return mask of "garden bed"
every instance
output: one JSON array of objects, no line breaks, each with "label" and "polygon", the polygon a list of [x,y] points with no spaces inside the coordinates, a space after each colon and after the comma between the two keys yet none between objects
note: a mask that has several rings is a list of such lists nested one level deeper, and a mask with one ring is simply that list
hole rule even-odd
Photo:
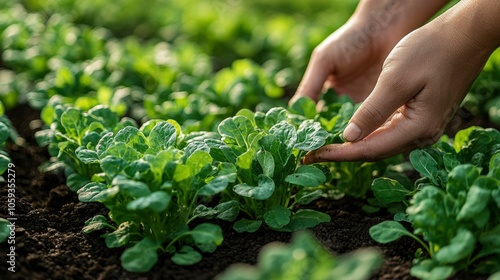
[{"label": "garden bed", "polygon": [[[46,149],[36,145],[30,123],[39,118],[39,112],[21,105],[6,113],[27,143],[22,146],[11,144],[6,147],[16,166],[16,212],[18,216],[16,231],[16,273],[8,273],[4,279],[190,279],[212,279],[232,264],[237,263],[255,264],[260,249],[266,244],[274,241],[289,242],[292,234],[274,231],[264,227],[255,233],[236,233],[232,228],[232,224],[225,222],[217,222],[223,229],[224,241],[213,254],[206,254],[201,262],[192,266],[179,266],[174,264],[166,254],[160,255],[159,261],[150,272],[142,274],[129,273],[120,266],[120,256],[124,249],[108,249],[98,231],[87,235],[81,232],[86,220],[98,214],[106,215],[108,211],[101,203],[80,203],[76,194],[65,185],[65,179],[62,174],[44,173],[38,171],[39,166],[50,159]],[[369,227],[388,219],[392,219],[390,215],[382,213],[368,214],[361,210],[364,201],[347,197],[340,200],[321,200],[308,206],[324,212],[331,216],[331,222],[321,224],[311,230],[319,241],[334,254],[347,253],[362,247],[376,247],[384,254],[384,261],[380,270],[371,279],[415,279],[408,275],[417,243],[407,237],[386,245],[381,245],[372,240],[368,233]],[[6,188],[0,191],[0,215],[6,216]],[[487,279],[486,276],[470,275],[462,273],[455,279]],[[7,271],[6,255],[1,254],[0,271]],[[0,245],[1,252],[6,252],[9,248],[6,242]]]}]

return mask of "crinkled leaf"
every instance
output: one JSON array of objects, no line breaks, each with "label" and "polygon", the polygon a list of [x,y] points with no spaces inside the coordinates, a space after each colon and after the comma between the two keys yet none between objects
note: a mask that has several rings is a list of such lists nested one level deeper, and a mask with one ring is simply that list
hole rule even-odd
[{"label": "crinkled leaf", "polygon": [[105,184],[96,182],[90,182],[81,188],[77,191],[78,197],[81,202],[94,202],[103,201],[101,200],[102,198],[101,193],[108,188]]},{"label": "crinkled leaf", "polygon": [[307,187],[316,187],[325,182],[326,181],[326,177],[322,170],[314,166],[310,165],[302,165],[292,174],[288,175],[285,179],[286,182],[300,186]]},{"label": "crinkled leaf", "polygon": [[75,108],[67,108],[62,114],[60,120],[61,124],[64,128],[66,132],[67,135],[73,139],[80,141],[80,135],[82,128],[83,130],[83,126],[82,122],[83,116],[81,111]]},{"label": "crinkled leaf", "polygon": [[214,207],[214,210],[218,213],[216,218],[227,221],[232,222],[236,219],[238,215],[240,210],[239,203],[235,200],[225,202],[221,203]]},{"label": "crinkled leaf", "polygon": [[329,135],[328,132],[321,127],[320,123],[308,120],[301,123],[297,131],[297,143],[295,144],[295,148],[304,151],[309,151],[317,149],[324,145],[326,140]]},{"label": "crinkled leaf", "polygon": [[281,121],[275,125],[270,128],[269,133],[270,134],[275,135],[280,142],[285,144],[286,145],[288,149],[292,149],[296,143],[297,139],[297,132],[294,126],[290,124],[286,121]]},{"label": "crinkled leaf", "polygon": [[397,181],[392,179],[386,178],[376,178],[372,183],[371,187],[375,197],[382,203],[387,204],[396,202],[400,202],[404,200],[406,196],[410,191],[408,190],[402,185]]},{"label": "crinkled leaf", "polygon": [[118,123],[119,119],[118,114],[112,111],[107,107],[100,105],[98,105],[88,111],[88,114],[98,120],[107,128],[112,128]]},{"label": "crinkled leaf", "polygon": [[258,186],[251,186],[247,184],[243,183],[234,186],[232,190],[238,194],[245,197],[250,197],[259,200],[264,200],[269,198],[274,193],[275,187],[274,181],[269,177],[265,175],[261,174],[258,177]]},{"label": "crinkled leaf", "polygon": [[128,271],[137,273],[141,273],[149,271],[155,264],[158,260],[158,256],[157,251],[160,245],[147,237],[142,240],[131,247],[125,250],[121,256],[121,263],[123,268]]},{"label": "crinkled leaf", "polygon": [[275,163],[275,168],[274,173],[276,174],[280,172],[287,163],[291,155],[291,150],[287,149],[286,145],[278,140],[276,136],[272,135],[267,135],[261,138],[261,143],[262,147],[267,151],[271,153],[274,159]]},{"label": "crinkled leaf", "polygon": [[141,157],[141,154],[135,149],[122,142],[121,142],[114,144],[107,149],[106,154],[107,155],[116,156],[114,157],[120,158],[125,161],[127,162],[131,162],[137,160]]},{"label": "crinkled leaf", "polygon": [[162,212],[166,210],[171,200],[171,196],[167,193],[163,191],[156,191],[146,196],[140,197],[128,203],[127,208],[129,210],[135,211],[136,210],[141,210],[148,209],[154,212],[158,213]]},{"label": "crinkled leaf", "polygon": [[109,147],[112,145],[113,141],[113,134],[112,132],[108,132],[101,138],[96,146],[96,151],[99,157],[102,158]]},{"label": "crinkled leaf", "polygon": [[99,162],[99,158],[96,152],[91,150],[85,149],[81,149],[81,147],[76,150],[76,154],[77,158],[85,164],[90,164]]},{"label": "crinkled leaf", "polygon": [[150,146],[158,148],[160,150],[164,150],[169,147],[174,146],[176,142],[177,136],[176,128],[171,123],[167,122],[161,122],[157,123],[151,131],[148,138],[149,144]]},{"label": "crinkled leaf", "polygon": [[235,117],[225,119],[219,124],[218,129],[219,134],[224,137],[232,141],[239,146],[244,147],[248,147],[246,141],[247,137],[250,133],[255,132],[253,126],[250,120],[243,116],[233,116]]},{"label": "crinkled leaf", "polygon": [[269,110],[265,115],[264,122],[265,127],[261,128],[267,129],[271,128],[273,126],[278,123],[282,121],[287,120],[287,117],[288,113],[286,109],[281,107],[274,107]]},{"label": "crinkled leaf", "polygon": [[127,165],[127,163],[122,159],[118,157],[112,156],[106,156],[106,157],[102,159],[100,164],[101,168],[108,176],[113,177],[122,171]]},{"label": "crinkled leaf", "polygon": [[89,233],[107,227],[112,227],[107,221],[105,217],[101,215],[97,215],[85,221],[85,225],[82,230],[85,233]]},{"label": "crinkled leaf", "polygon": [[245,232],[253,233],[259,229],[263,221],[259,220],[250,220],[243,218],[242,219],[234,223],[233,228],[236,232],[240,233]]},{"label": "crinkled leaf", "polygon": [[264,214],[264,219],[265,221],[270,227],[275,228],[281,228],[286,225],[290,222],[291,212],[288,208],[278,205],[273,207]]},{"label": "crinkled leaf", "polygon": [[123,223],[114,231],[113,232],[104,234],[102,237],[105,237],[105,242],[108,248],[117,248],[123,246],[128,243],[131,237],[130,228],[131,227],[130,223],[126,222],[127,223]]}]

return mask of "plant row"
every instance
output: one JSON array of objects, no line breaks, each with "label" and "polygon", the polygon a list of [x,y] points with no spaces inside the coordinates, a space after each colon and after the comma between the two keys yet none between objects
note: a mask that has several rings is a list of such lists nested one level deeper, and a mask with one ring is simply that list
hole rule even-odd
[{"label": "plant row", "polygon": [[[471,127],[457,133],[452,143],[445,137],[431,148],[412,151],[410,155],[411,164],[423,176],[415,182],[413,189],[407,188],[395,180],[384,178],[375,179],[372,186],[375,196],[385,204],[403,203],[408,206],[405,212],[396,214],[393,221],[385,221],[371,228],[370,234],[377,242],[388,243],[405,236],[413,238],[422,246],[415,254],[416,258],[410,274],[421,279],[446,279],[458,271],[466,270],[481,274],[492,274],[500,269],[500,131],[493,129],[484,129],[476,127]],[[413,232],[409,231],[402,223],[411,225]]]}]

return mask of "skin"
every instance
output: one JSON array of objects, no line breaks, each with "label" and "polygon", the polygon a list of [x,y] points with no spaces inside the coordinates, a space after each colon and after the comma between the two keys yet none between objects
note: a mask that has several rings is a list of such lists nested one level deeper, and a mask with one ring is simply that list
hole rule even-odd
[{"label": "skin", "polygon": [[[448,1],[394,0],[367,0],[361,2],[350,20],[315,49],[303,79],[292,101],[301,96],[307,96],[317,100],[320,92],[324,86],[332,87],[341,94],[348,94],[356,101],[364,101],[352,118],[343,135],[347,143],[328,145],[307,154],[303,160],[305,164],[327,161],[369,161],[383,159],[403,152],[435,143],[443,133],[444,129],[479,74],[491,53],[500,45],[500,22],[497,16],[500,12],[500,0],[463,0],[435,19],[421,27],[419,27]],[[378,20],[380,27],[377,32],[374,22]],[[380,20],[380,15],[386,13],[385,21]]]}]

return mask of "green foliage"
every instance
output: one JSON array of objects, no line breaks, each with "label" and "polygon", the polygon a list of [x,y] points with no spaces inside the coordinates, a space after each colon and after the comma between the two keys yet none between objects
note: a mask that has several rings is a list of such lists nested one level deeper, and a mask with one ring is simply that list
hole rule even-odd
[{"label": "green foliage", "polygon": [[3,218],[0,218],[0,243],[2,243],[6,241],[10,234],[11,230],[10,225],[11,223],[7,220]]},{"label": "green foliage", "polygon": [[338,258],[332,255],[325,249],[309,234],[305,232],[299,232],[295,234],[291,243],[287,245],[279,243],[271,243],[262,248],[258,258],[258,264],[254,267],[247,265],[239,264],[231,266],[216,279],[223,280],[261,280],[288,279],[292,280],[307,279],[313,280],[334,279],[350,279],[357,280],[368,279],[377,270],[381,263],[381,257],[377,251],[370,249],[362,249],[348,255],[339,257]]},{"label": "green foliage", "polygon": [[[311,120],[304,120],[296,121],[296,117],[283,108],[274,107],[265,114],[260,112],[255,113],[248,110],[242,110],[236,116],[223,120],[218,128],[221,139],[205,138],[190,142],[190,145],[208,148],[212,157],[222,166],[226,169],[235,171],[236,175],[232,184],[222,193],[223,201],[237,201],[239,208],[246,217],[234,224],[236,231],[255,231],[263,223],[276,230],[292,231],[316,225],[330,220],[330,216],[311,210],[304,212],[297,212],[293,211],[295,205],[299,203],[308,203],[320,197],[319,193],[320,185],[326,181],[327,175],[321,167],[313,165],[305,166],[300,166],[300,160],[307,152],[321,147],[326,141],[328,134],[318,123]],[[214,209],[205,209],[206,212]]]},{"label": "green foliage", "polygon": [[[5,151],[5,147],[7,140],[11,139],[10,140],[15,143],[21,141],[21,139],[12,125],[10,121],[4,113],[4,108],[2,103],[0,100],[0,175],[2,175],[9,167],[11,163],[11,159],[7,152]],[[5,181],[3,177],[0,177],[0,183]]]},{"label": "green foliage", "polygon": [[[394,171],[403,160],[403,156],[399,155],[391,158],[375,162],[335,162],[323,163],[322,166],[328,169],[329,176],[324,184],[325,189],[330,197],[337,198],[347,195],[360,198],[365,196],[370,187],[372,180],[381,176],[386,176],[396,179],[409,180],[403,176],[401,172]],[[289,110],[293,113],[301,116],[306,119],[313,119],[321,124],[321,127],[327,131],[329,135],[324,144],[336,144],[345,143],[342,134],[350,119],[359,105],[355,105],[350,98],[343,96],[337,96],[333,90],[329,90],[322,95],[320,102],[323,106],[318,110],[315,102],[308,98],[299,98],[291,105]],[[296,117],[297,121],[302,118]]]},{"label": "green foliage", "polygon": [[[406,220],[412,222],[413,234],[396,221],[387,221],[370,228],[370,235],[377,241],[383,243],[391,242],[403,236],[409,236],[417,240],[422,246],[425,252],[415,263],[411,271],[412,275],[421,279],[445,279],[460,270],[470,270],[481,273],[492,273],[500,270],[498,263],[500,256],[499,238],[500,220],[500,153],[498,149],[500,142],[500,134],[497,130],[472,127],[458,132],[452,145],[443,140],[430,149],[412,151],[410,159],[415,169],[425,176],[415,182],[417,191],[409,202],[409,206],[406,210]],[[407,200],[410,192],[396,182],[385,178],[376,180],[373,185],[374,193],[381,201],[394,202]]]},{"label": "green foliage", "polygon": [[[182,139],[184,135],[175,121],[151,120],[138,128],[134,121],[126,118],[119,120],[118,115],[106,107],[98,106],[86,112],[72,107],[66,108],[58,104],[55,109],[51,128],[37,134],[40,143],[48,143],[50,152],[67,166],[68,186],[78,193],[79,200],[83,202],[102,202],[109,210],[110,223],[104,216],[97,216],[87,221],[83,231],[89,232],[106,228],[112,231],[103,234],[109,248],[129,246],[122,255],[122,264],[125,269],[135,272],[142,272],[150,270],[157,260],[157,250],[172,253],[174,262],[181,264],[192,264],[202,258],[200,252],[212,252],[222,241],[222,232],[218,226],[206,223],[191,229],[188,224],[197,217],[202,217],[196,211],[200,199],[222,192],[235,177],[233,170],[213,165],[213,160],[209,153],[200,147],[187,146],[185,150],[179,148],[186,145]],[[217,207],[221,218],[230,217],[231,205],[226,204]]]}]

